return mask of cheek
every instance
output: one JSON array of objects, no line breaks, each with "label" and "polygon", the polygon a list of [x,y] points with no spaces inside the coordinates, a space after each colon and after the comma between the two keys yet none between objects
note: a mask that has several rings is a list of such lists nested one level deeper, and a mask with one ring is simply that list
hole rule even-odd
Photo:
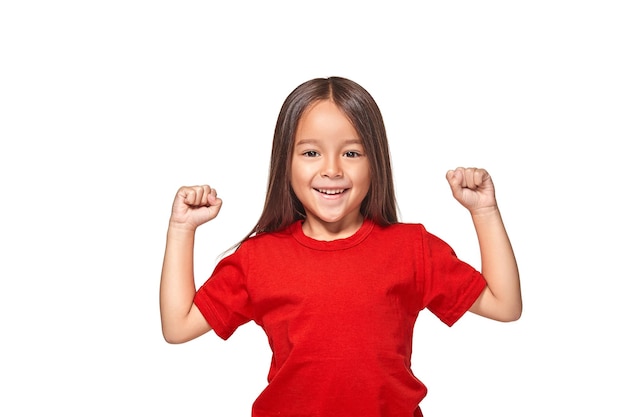
[{"label": "cheek", "polygon": [[314,164],[308,163],[300,163],[296,162],[292,163],[289,177],[293,180],[299,180],[297,179],[303,180],[308,179],[315,175],[318,171],[317,172],[317,168]]},{"label": "cheek", "polygon": [[289,179],[290,185],[294,180],[298,171],[296,164],[294,163],[292,158],[292,160],[288,162],[286,175]]},{"label": "cheek", "polygon": [[302,186],[306,181],[307,176],[306,171],[302,167],[297,164],[293,164],[289,174],[288,173],[289,182],[292,188],[297,188]]},{"label": "cheek", "polygon": [[366,185],[367,185],[368,190],[371,186],[371,174],[369,166],[367,166],[360,169],[362,170],[358,173],[361,184]]}]

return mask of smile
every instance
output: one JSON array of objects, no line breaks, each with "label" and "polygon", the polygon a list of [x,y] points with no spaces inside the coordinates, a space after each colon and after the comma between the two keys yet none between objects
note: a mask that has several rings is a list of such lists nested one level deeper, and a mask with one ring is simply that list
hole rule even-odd
[{"label": "smile", "polygon": [[347,190],[345,189],[315,189],[317,192],[328,195],[334,195],[341,194]]}]

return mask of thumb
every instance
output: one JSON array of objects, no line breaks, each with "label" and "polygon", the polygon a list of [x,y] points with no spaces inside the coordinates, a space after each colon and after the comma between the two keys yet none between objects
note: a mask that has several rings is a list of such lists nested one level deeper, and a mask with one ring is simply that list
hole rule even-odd
[{"label": "thumb", "polygon": [[462,179],[462,175],[461,174],[458,170],[448,170],[446,174],[446,178],[450,186],[453,190],[460,187]]},{"label": "thumb", "polygon": [[448,182],[453,196],[457,201],[461,201],[463,190],[463,174],[461,170],[457,168],[458,169],[446,171],[446,178]]},{"label": "thumb", "polygon": [[454,176],[454,170],[448,170],[446,173],[446,179],[447,179],[449,183],[453,180]]},{"label": "thumb", "polygon": [[211,193],[208,197],[209,207],[213,212],[213,216],[216,216],[219,212],[222,206],[223,202],[221,198],[217,197],[216,193],[213,189]]}]

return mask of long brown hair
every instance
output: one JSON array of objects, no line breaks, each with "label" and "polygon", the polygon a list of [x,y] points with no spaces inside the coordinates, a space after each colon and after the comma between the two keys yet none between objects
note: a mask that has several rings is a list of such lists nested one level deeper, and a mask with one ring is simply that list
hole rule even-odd
[{"label": "long brown hair", "polygon": [[370,163],[371,186],[361,205],[361,212],[365,218],[369,218],[381,225],[397,224],[397,207],[386,131],[381,113],[374,99],[363,87],[351,80],[341,77],[314,78],[301,84],[288,95],[283,104],[278,117],[274,133],[267,192],[263,211],[256,225],[242,242],[255,234],[279,230],[305,217],[302,205],[293,192],[290,182],[291,163],[296,130],[302,114],[313,104],[322,100],[332,100],[345,114],[352,123],[363,143],[364,149]]}]

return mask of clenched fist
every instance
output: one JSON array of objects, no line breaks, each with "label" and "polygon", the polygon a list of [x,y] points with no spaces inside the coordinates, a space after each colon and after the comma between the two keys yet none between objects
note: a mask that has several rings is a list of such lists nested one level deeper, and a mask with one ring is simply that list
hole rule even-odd
[{"label": "clenched fist", "polygon": [[195,230],[199,226],[215,218],[219,212],[223,201],[219,197],[218,199],[216,190],[207,185],[200,185],[198,186],[183,186],[177,191],[172,208],[172,213],[170,219],[170,225],[191,230]]},{"label": "clenched fist", "polygon": [[495,189],[490,175],[485,169],[460,167],[447,172],[446,177],[451,188],[454,198],[472,213],[487,208],[496,208]]}]

